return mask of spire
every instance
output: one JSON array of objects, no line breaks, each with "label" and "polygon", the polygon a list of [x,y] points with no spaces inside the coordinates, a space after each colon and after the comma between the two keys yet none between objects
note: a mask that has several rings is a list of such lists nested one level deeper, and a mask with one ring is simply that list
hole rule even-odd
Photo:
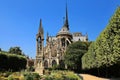
[{"label": "spire", "polygon": [[39,31],[38,32],[42,34],[43,34],[43,29],[42,24],[42,20],[40,19]]},{"label": "spire", "polygon": [[69,26],[68,19],[68,15],[67,4],[66,5],[66,17],[65,21],[64,26],[67,27],[68,31],[69,30]]},{"label": "spire", "polygon": [[48,42],[49,35],[48,31],[47,34],[46,39]]},{"label": "spire", "polygon": [[48,38],[49,34],[47,31],[47,36]]}]

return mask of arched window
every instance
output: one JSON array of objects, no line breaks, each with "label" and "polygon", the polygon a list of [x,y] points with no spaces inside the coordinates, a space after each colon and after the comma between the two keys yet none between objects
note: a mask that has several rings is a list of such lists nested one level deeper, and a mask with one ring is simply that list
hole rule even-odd
[{"label": "arched window", "polygon": [[60,68],[63,69],[65,68],[65,65],[63,60],[60,60],[59,63]]},{"label": "arched window", "polygon": [[49,61],[45,60],[44,65],[45,69],[48,68],[48,62]]},{"label": "arched window", "polygon": [[69,43],[67,40],[67,45],[68,47]]},{"label": "arched window", "polygon": [[38,37],[38,41],[37,39],[38,43],[38,46],[41,51],[42,47],[42,44],[41,37]]},{"label": "arched window", "polygon": [[65,38],[63,38],[61,39],[62,45],[64,48],[65,46]]},{"label": "arched window", "polygon": [[52,62],[52,67],[57,65],[57,63],[54,59]]}]

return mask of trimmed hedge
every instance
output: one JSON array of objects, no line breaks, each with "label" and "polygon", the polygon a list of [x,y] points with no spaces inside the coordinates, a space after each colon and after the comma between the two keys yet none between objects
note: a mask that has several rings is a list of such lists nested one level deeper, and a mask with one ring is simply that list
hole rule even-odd
[{"label": "trimmed hedge", "polygon": [[88,51],[82,58],[82,68],[85,70],[91,70],[89,71],[93,73],[93,71],[97,72],[97,74],[96,75],[104,77],[120,77],[120,7],[118,7],[114,14],[111,18],[108,24],[104,30],[103,30],[94,43],[91,44]]},{"label": "trimmed hedge", "polygon": [[0,52],[0,71],[9,71],[7,70],[16,71],[21,70],[26,68],[27,59],[23,56],[12,54],[10,54],[6,52]]}]

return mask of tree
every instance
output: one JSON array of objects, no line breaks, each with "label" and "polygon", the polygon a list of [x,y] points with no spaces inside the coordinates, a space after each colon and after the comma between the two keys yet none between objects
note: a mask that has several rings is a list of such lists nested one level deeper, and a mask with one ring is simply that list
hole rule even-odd
[{"label": "tree", "polygon": [[87,52],[88,48],[88,46],[91,44],[87,42],[83,42],[79,41],[74,43],[73,43],[69,45],[66,51],[65,58],[65,64],[67,64],[68,69],[73,70],[77,72],[80,72],[81,68],[81,58],[84,54],[85,53]]},{"label": "tree", "polygon": [[15,54],[22,55],[22,49],[21,51],[20,47],[10,47],[9,52],[10,53]]},{"label": "tree", "polygon": [[[120,8],[119,6],[115,13],[110,20],[107,26],[101,33],[98,37],[93,45],[91,45],[87,53],[83,56],[82,60],[83,68],[84,70],[85,68],[88,69],[97,68],[103,71],[101,71],[102,73],[100,74],[104,74],[104,71],[106,76],[109,75],[109,77],[112,73],[112,75],[118,73],[116,74],[120,74],[119,71],[120,73],[120,68],[119,70],[120,64]],[[115,69],[115,67],[118,71],[116,73]],[[90,60],[90,61],[88,60],[89,58]]]},{"label": "tree", "polygon": [[[95,67],[97,67],[92,65],[96,64],[95,57],[96,57],[95,52],[95,47],[94,49],[95,45],[94,47],[95,42],[92,42],[88,49],[87,53],[84,54],[82,58],[82,68],[85,69],[87,68],[88,69]],[[93,61],[94,61],[94,62],[93,63]]]},{"label": "tree", "polygon": [[1,51],[2,51],[1,47],[0,50]]}]

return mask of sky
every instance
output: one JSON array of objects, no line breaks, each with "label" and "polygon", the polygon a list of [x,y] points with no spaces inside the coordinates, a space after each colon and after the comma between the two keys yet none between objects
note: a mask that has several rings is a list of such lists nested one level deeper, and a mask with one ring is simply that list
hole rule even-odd
[{"label": "sky", "polygon": [[107,25],[111,17],[114,13],[118,6],[120,6],[120,0],[0,0],[0,48],[5,51],[8,51],[10,47],[12,47],[19,46],[24,53],[29,56],[33,58],[35,58],[36,54],[36,35],[38,31],[40,20],[41,18],[42,20],[43,27],[44,29],[44,35],[46,40],[46,33],[48,32],[50,36],[55,36],[62,27],[63,25],[64,19],[63,19],[65,16],[66,4],[67,2],[68,12],[68,13],[70,32],[81,32],[84,36],[87,32],[89,40],[90,41],[95,41],[96,39],[102,31]]}]

